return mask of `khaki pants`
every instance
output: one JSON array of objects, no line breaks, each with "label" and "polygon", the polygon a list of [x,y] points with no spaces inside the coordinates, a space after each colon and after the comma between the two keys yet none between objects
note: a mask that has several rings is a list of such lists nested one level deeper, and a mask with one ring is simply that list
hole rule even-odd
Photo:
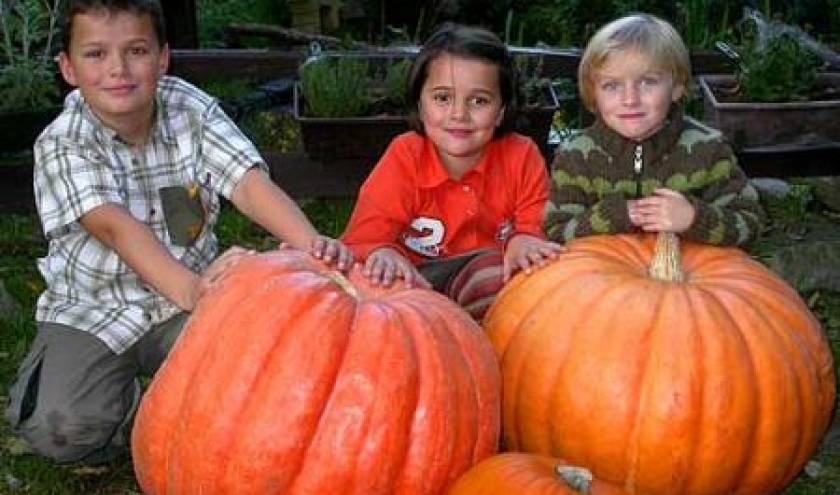
[{"label": "khaki pants", "polygon": [[183,327],[189,314],[180,313],[153,328],[124,354],[116,354],[94,335],[67,326],[51,323],[41,323],[28,354],[21,364],[10,392],[10,401],[6,414],[15,432],[28,442],[34,451],[57,462],[82,462],[97,463],[111,460],[127,453],[131,425],[141,394],[141,388],[137,377],[142,374],[151,376],[162,363]]}]

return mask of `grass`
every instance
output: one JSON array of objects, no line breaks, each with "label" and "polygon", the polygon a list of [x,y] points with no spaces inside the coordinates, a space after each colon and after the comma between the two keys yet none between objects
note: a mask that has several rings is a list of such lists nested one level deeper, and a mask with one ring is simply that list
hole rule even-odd
[{"label": "grass", "polygon": [[[6,394],[18,364],[24,355],[34,332],[34,325],[30,316],[36,297],[44,287],[35,265],[35,259],[43,255],[44,247],[35,219],[29,216],[0,215],[0,279],[25,311],[11,321],[0,319],[0,394]],[[9,426],[3,419],[0,426],[0,493],[16,494],[95,495],[139,494],[130,463],[126,461],[98,469],[58,465],[21,451],[21,444],[10,435]],[[840,491],[840,431],[835,430],[822,451],[814,457],[803,474],[785,491],[783,495],[837,495]],[[271,249],[276,243],[260,229],[227,206],[217,230],[222,246],[237,244],[260,250]],[[352,207],[352,201],[330,200],[302,202],[303,209],[320,231],[336,237],[343,229]],[[819,292],[803,295],[821,320],[831,341],[836,358],[840,362],[840,293]],[[774,210],[780,218],[778,225],[798,222],[811,213],[800,205],[780,205]],[[772,249],[765,244],[756,249]]]}]

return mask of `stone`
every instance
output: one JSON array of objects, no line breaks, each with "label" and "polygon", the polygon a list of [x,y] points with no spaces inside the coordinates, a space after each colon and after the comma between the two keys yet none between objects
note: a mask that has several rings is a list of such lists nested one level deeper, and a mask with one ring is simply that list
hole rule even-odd
[{"label": "stone", "polygon": [[834,212],[840,212],[840,177],[819,177],[814,179],[810,182],[813,188],[813,194],[815,199]]},{"label": "stone", "polygon": [[790,193],[792,186],[786,181],[780,179],[772,178],[759,177],[757,178],[750,179],[750,183],[756,188],[760,195],[767,195],[776,198],[782,198],[786,196]]}]

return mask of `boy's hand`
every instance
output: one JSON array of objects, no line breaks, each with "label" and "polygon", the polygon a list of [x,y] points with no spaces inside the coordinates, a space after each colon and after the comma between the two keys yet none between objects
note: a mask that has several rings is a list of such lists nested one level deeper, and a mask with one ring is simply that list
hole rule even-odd
[{"label": "boy's hand", "polygon": [[636,200],[628,201],[628,214],[632,224],[646,231],[653,232],[665,232],[682,233],[689,229],[694,220],[695,214],[695,208],[682,194],[676,191],[664,188],[659,188],[650,196]]},{"label": "boy's hand", "polygon": [[557,243],[544,240],[530,234],[518,234],[509,240],[504,253],[503,266],[503,281],[507,282],[517,271],[522,270],[529,275],[535,267],[544,267],[549,260],[556,258],[558,254],[567,248]]},{"label": "boy's hand", "polygon": [[338,240],[324,236],[319,236],[312,241],[310,248],[310,254],[315,257],[329,264],[334,263],[339,270],[346,271],[352,267],[354,260],[354,256],[351,250],[345,244]]},{"label": "boy's hand", "polygon": [[380,285],[387,287],[392,285],[396,278],[402,278],[408,288],[416,285],[425,288],[431,288],[429,282],[419,273],[414,265],[400,253],[393,249],[388,247],[382,247],[372,252],[368,257],[365,264],[363,272],[364,276],[375,286]]},{"label": "boy's hand", "polygon": [[256,254],[256,251],[235,246],[227,250],[213,261],[207,268],[197,279],[193,289],[192,308],[194,308],[198,300],[209,291],[215,288],[224,275],[229,270],[245,258],[252,255]]}]

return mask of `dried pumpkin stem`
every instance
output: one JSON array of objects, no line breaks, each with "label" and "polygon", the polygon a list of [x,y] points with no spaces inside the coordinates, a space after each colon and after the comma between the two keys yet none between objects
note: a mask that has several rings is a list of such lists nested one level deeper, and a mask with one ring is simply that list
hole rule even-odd
[{"label": "dried pumpkin stem", "polygon": [[347,278],[339,272],[335,271],[329,271],[324,274],[329,278],[348,293],[352,297],[358,299],[359,297],[359,292]]},{"label": "dried pumpkin stem", "polygon": [[590,494],[593,476],[589,470],[582,467],[557,465],[555,469],[556,474],[573,490],[583,494]]},{"label": "dried pumpkin stem", "polygon": [[656,246],[653,259],[648,269],[648,274],[652,277],[659,280],[670,282],[683,282],[685,279],[685,274],[683,270],[680,249],[680,242],[677,234],[666,232],[660,232],[657,236]]}]

